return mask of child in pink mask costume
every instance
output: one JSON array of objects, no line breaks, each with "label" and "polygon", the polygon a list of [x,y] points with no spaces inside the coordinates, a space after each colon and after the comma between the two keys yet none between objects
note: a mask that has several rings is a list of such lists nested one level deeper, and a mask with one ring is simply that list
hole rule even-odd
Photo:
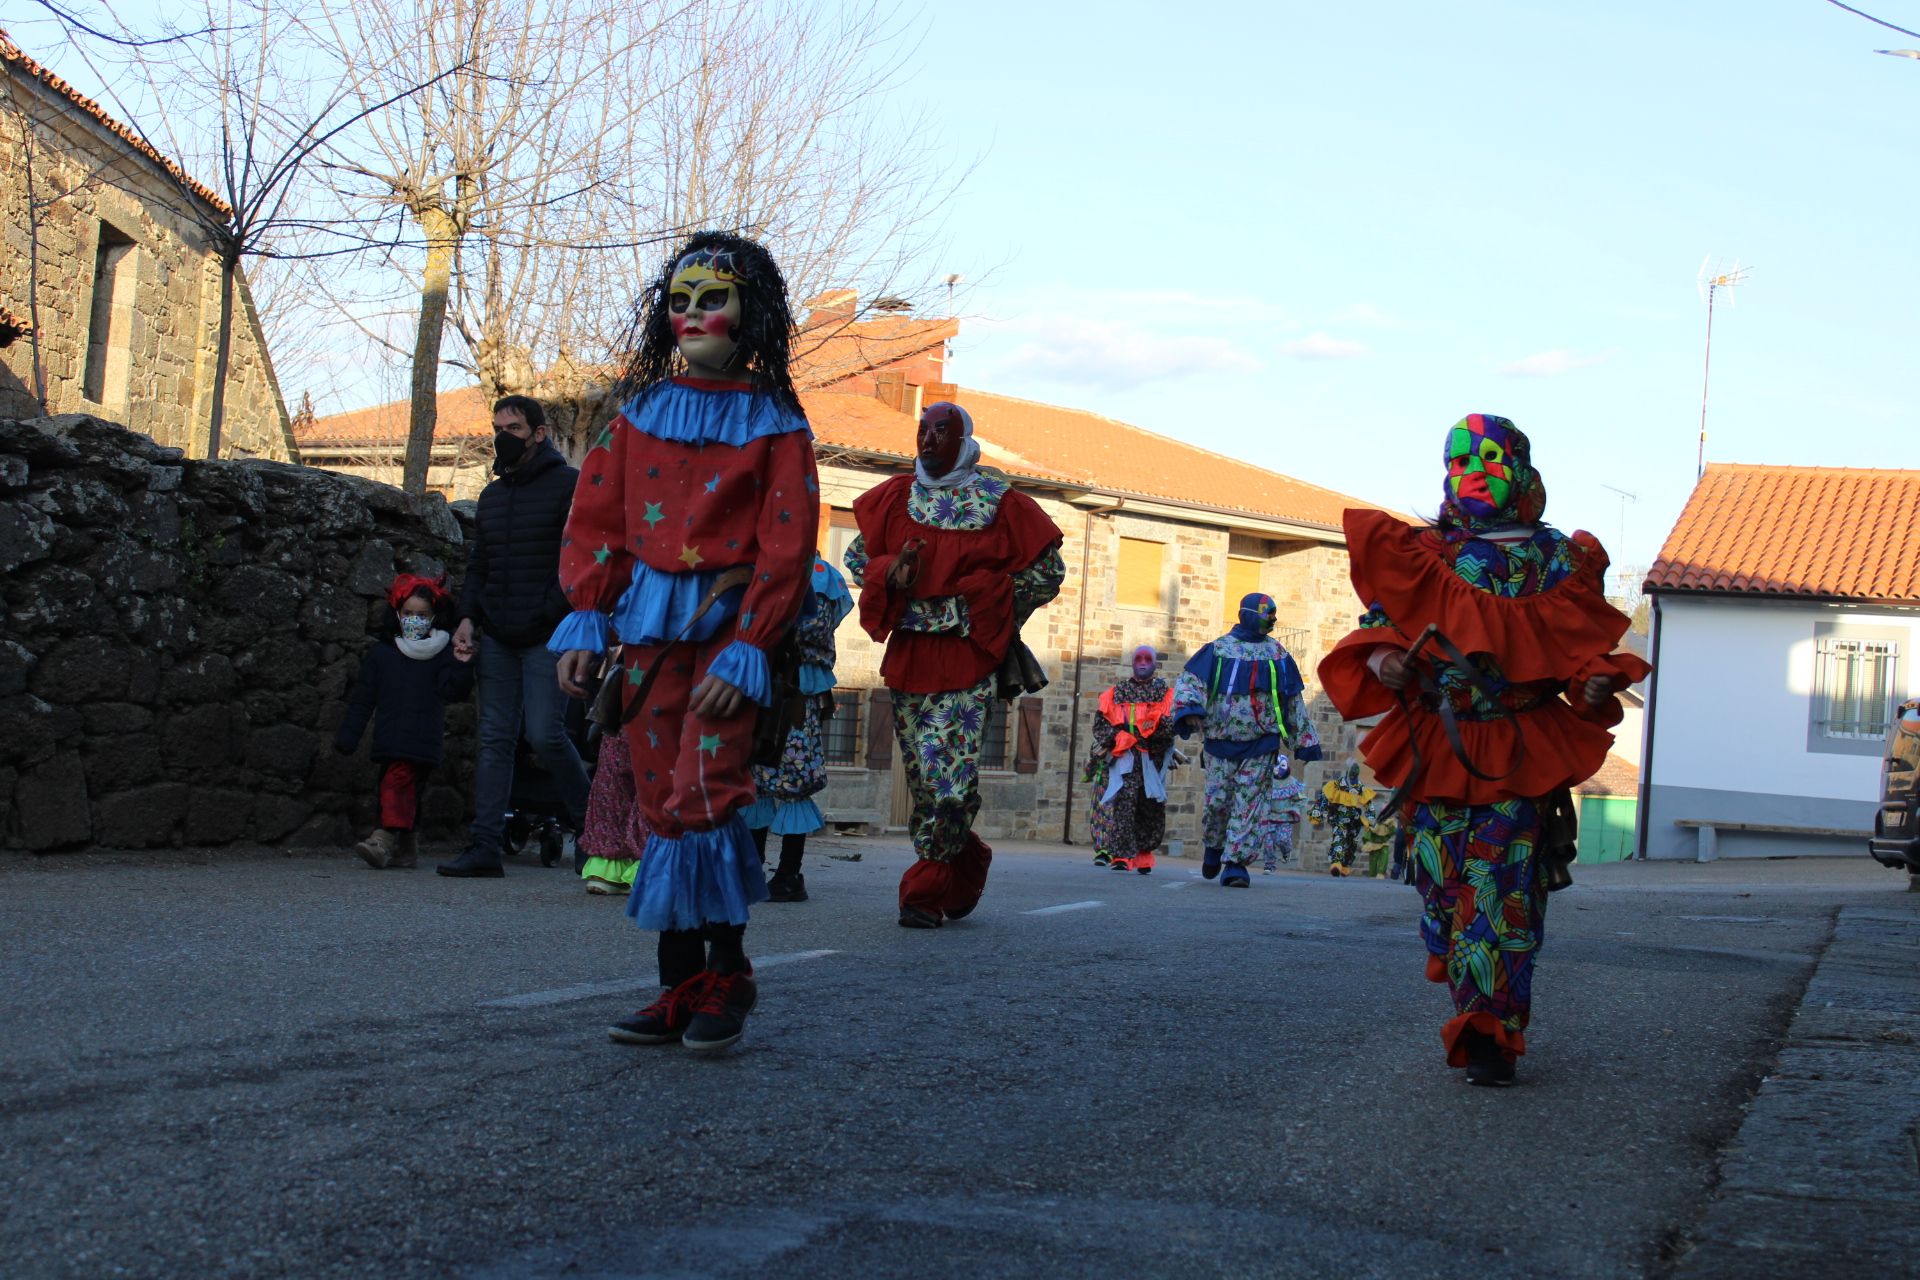
[{"label": "child in pink mask costume", "polygon": [[621,717],[641,810],[649,833],[626,909],[641,928],[659,931],[660,999],[608,1031],[615,1041],[717,1050],[737,1042],[758,993],[743,946],[749,906],[768,897],[765,877],[741,809],[755,798],[749,767],[757,709],[773,703],[768,655],[802,612],[816,550],[818,492],[810,430],[788,373],[792,324],[783,277],[762,246],[731,234],[697,234],[667,261],[639,307],[632,360],[619,385],[622,409],[589,445],[563,542],[559,582],[577,611],[553,635],[563,688],[576,697],[613,636],[622,643]]},{"label": "child in pink mask costume", "polygon": [[1132,676],[1104,691],[1094,718],[1092,750],[1084,780],[1096,787],[1091,822],[1096,866],[1148,874],[1155,868],[1155,850],[1164,838],[1166,815],[1165,766],[1174,741],[1173,690],[1157,673],[1158,655],[1152,646],[1139,646],[1132,655]]}]

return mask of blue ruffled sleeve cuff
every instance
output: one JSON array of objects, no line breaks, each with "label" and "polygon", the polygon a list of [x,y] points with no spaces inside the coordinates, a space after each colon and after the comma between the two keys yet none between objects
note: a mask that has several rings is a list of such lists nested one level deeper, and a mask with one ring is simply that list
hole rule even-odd
[{"label": "blue ruffled sleeve cuff", "polygon": [[573,613],[559,625],[547,645],[550,652],[560,654],[583,649],[597,654],[605,652],[610,631],[610,623],[604,614],[591,610],[581,610]]},{"label": "blue ruffled sleeve cuff", "polygon": [[803,694],[811,696],[831,691],[835,686],[835,674],[832,668],[818,663],[802,662],[799,669],[800,690]]},{"label": "blue ruffled sleeve cuff", "polygon": [[1318,744],[1303,747],[1294,752],[1294,759],[1303,762],[1321,761],[1324,757],[1323,748]]},{"label": "blue ruffled sleeve cuff", "polygon": [[770,670],[765,654],[753,645],[736,639],[721,650],[709,667],[708,674],[727,682],[760,706],[772,705]]},{"label": "blue ruffled sleeve cuff", "polygon": [[1194,727],[1182,724],[1190,715],[1204,718],[1207,709],[1202,705],[1186,705],[1176,706],[1173,712],[1173,720],[1178,737],[1184,739],[1192,736],[1195,731]]}]

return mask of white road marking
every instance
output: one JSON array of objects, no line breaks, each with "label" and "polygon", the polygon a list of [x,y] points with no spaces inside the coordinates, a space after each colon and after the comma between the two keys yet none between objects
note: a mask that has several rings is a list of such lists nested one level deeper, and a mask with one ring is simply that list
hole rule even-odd
[{"label": "white road marking", "polygon": [[[570,1002],[600,996],[657,988],[658,982],[651,977],[592,983],[581,983],[544,991],[520,994],[479,1003],[481,1008],[529,1008]],[[753,959],[753,965],[756,973],[764,969],[839,954],[834,950],[814,950],[781,954]]]},{"label": "white road marking", "polygon": [[1103,901],[1095,900],[1087,900],[1026,911],[1021,914],[1036,915],[1049,915],[1101,907],[1105,905]]},{"label": "white road marking", "polygon": [[1190,885],[1193,881],[1189,880],[1187,881],[1179,881],[1162,885],[1161,887],[1165,889],[1172,890],[1184,889]]}]

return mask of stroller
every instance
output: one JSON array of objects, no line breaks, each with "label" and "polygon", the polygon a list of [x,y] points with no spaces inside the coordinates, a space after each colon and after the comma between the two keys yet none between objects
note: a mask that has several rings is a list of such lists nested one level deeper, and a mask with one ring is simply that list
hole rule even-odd
[{"label": "stroller", "polygon": [[[529,746],[523,733],[517,740],[513,783],[504,824],[504,852],[516,856],[536,845],[542,867],[552,867],[562,858],[572,832],[552,774]],[[567,735],[583,759],[590,781],[598,763],[599,728],[590,724],[586,712],[589,702],[569,699],[566,716]],[[574,871],[582,859],[575,840]]]}]

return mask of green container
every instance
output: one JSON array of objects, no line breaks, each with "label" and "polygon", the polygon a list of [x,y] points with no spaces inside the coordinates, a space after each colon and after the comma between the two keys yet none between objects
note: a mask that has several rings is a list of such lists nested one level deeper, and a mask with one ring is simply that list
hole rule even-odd
[{"label": "green container", "polygon": [[1638,801],[1635,797],[1585,796],[1580,799],[1577,863],[1590,864],[1626,860],[1634,855]]}]

